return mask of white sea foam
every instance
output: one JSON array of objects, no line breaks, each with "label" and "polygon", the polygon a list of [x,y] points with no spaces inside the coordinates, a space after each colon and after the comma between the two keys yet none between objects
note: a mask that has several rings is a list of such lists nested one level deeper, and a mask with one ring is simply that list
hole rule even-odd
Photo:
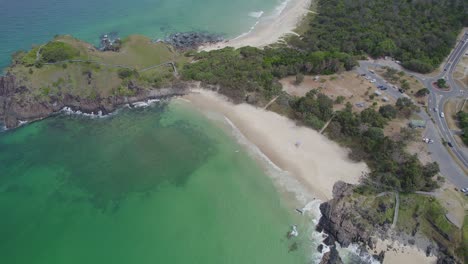
[{"label": "white sea foam", "polygon": [[341,248],[338,244],[337,249],[338,251],[343,260],[346,261],[351,262],[353,258],[354,259],[359,259],[359,262],[365,264],[380,264],[380,262],[376,260],[367,252],[362,252],[360,248],[357,244],[350,244],[348,248]]},{"label": "white sea foam", "polygon": [[264,11],[258,11],[254,12],[250,12],[249,15],[251,17],[256,18],[260,18],[264,13]]},{"label": "white sea foam", "polygon": [[[229,118],[224,116],[224,120],[232,129],[234,136],[240,144],[246,146],[247,150],[254,156],[267,164],[268,175],[272,177],[275,182],[283,189],[294,194],[297,201],[304,206],[300,209],[304,215],[308,216],[311,221],[307,231],[309,235],[308,239],[311,243],[311,259],[312,263],[319,263],[325,253],[330,252],[330,247],[324,244],[323,241],[327,236],[324,232],[316,232],[315,228],[319,221],[322,215],[319,207],[322,201],[313,197],[313,195],[294,177],[288,172],[283,170],[272,161],[254,144],[248,140]],[[371,264],[375,264],[379,263],[367,252],[361,252],[357,244],[352,244],[347,248],[342,248],[337,244],[336,246],[341,256],[347,259],[359,259],[359,263]],[[323,246],[321,254],[316,250],[317,246],[321,244]]]},{"label": "white sea foam", "polygon": [[253,31],[260,21],[259,20],[249,29],[250,30],[246,32],[241,34],[238,36],[232,39],[234,40],[244,37],[248,35]]},{"label": "white sea foam", "polygon": [[75,111],[71,108],[69,107],[66,107],[62,108],[61,112],[68,115],[79,115],[92,118],[102,118],[107,116],[108,115],[103,115],[102,111],[100,110],[96,113],[93,112],[89,113],[85,113],[79,110]]},{"label": "white sea foam", "polygon": [[156,102],[158,102],[161,100],[157,99],[150,99],[150,100],[138,102],[133,103],[133,107],[138,108],[144,108],[152,105]]},{"label": "white sea foam", "polygon": [[273,15],[275,16],[279,16],[284,10],[289,2],[289,0],[285,0],[283,1],[282,1],[279,5],[275,7],[275,10]]},{"label": "white sea foam", "polygon": [[324,234],[315,230],[315,226],[317,225],[321,215],[319,207],[322,201],[313,197],[313,195],[294,177],[288,172],[283,170],[272,161],[254,144],[248,140],[229,118],[224,116],[225,122],[232,128],[233,134],[238,142],[242,145],[245,146],[249,153],[253,155],[254,158],[258,158],[267,165],[268,175],[273,178],[274,182],[280,185],[281,188],[287,192],[294,194],[297,202],[303,205],[301,210],[305,216],[312,220],[305,231],[308,235],[308,238],[311,243],[310,247],[311,251],[311,259],[312,263],[319,263],[325,253],[329,251],[328,246],[324,245],[322,253],[317,252],[316,247],[322,243]]}]

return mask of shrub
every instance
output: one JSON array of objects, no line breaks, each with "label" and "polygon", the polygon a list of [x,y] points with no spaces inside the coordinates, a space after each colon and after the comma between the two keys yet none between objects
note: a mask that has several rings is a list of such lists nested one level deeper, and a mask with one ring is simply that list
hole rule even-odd
[{"label": "shrub", "polygon": [[125,79],[130,77],[133,76],[134,72],[135,71],[125,68],[123,68],[118,70],[118,75],[121,79]]},{"label": "shrub", "polygon": [[67,60],[71,59],[75,57],[79,56],[79,51],[70,45],[66,43],[57,41],[51,41],[42,47],[40,51],[40,54],[42,62],[46,62],[51,63]]},{"label": "shrub", "polygon": [[429,94],[430,93],[428,89],[427,88],[423,88],[419,90],[418,90],[415,95],[418,97],[422,97]]}]

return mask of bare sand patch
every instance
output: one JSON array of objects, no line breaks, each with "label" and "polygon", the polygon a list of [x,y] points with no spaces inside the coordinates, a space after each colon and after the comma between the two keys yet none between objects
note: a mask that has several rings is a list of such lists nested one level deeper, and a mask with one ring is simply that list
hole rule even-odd
[{"label": "bare sand patch", "polygon": [[341,180],[350,183],[356,184],[363,172],[369,170],[364,162],[355,163],[348,158],[348,151],[317,132],[309,128],[298,126],[291,120],[281,115],[245,104],[234,105],[216,93],[205,90],[195,90],[194,92],[184,97],[203,112],[214,112],[219,113],[229,118],[248,140],[254,144],[273,162],[281,169],[289,172],[318,198],[322,200],[332,199],[332,189],[335,182]]},{"label": "bare sand patch", "polygon": [[[343,72],[343,73],[326,76],[305,76],[302,84],[296,85],[294,76],[283,78],[285,79],[280,80],[284,91],[293,96],[303,96],[312,89],[317,89],[331,98],[335,99],[339,96],[346,97],[342,105],[335,105],[335,110],[343,108],[346,102],[350,102],[353,106],[353,110],[357,111],[361,111],[375,103],[377,108],[386,104],[394,104],[395,100],[391,97],[387,95],[388,101],[387,103],[382,101],[383,96],[376,96],[374,93],[377,89],[363,77],[358,75],[356,72]],[[364,103],[365,107],[356,107],[357,103]],[[373,98],[370,97],[374,94]]]},{"label": "bare sand patch", "polygon": [[406,246],[397,241],[383,240],[379,239],[376,245],[376,252],[385,251],[385,255],[384,259],[383,264],[401,264],[405,263],[418,264],[423,264],[436,263],[438,259],[434,256],[427,257],[424,252],[416,247]]},{"label": "bare sand patch", "polygon": [[221,49],[225,47],[230,47],[239,48],[244,46],[263,47],[275,43],[287,34],[298,34],[293,31],[299,23],[310,10],[309,9],[312,0],[290,0],[286,3],[286,7],[282,10],[280,14],[276,14],[268,17],[261,18],[258,24],[248,33],[222,43],[217,43],[212,45],[208,45],[200,47],[200,50],[208,51],[210,50]]}]

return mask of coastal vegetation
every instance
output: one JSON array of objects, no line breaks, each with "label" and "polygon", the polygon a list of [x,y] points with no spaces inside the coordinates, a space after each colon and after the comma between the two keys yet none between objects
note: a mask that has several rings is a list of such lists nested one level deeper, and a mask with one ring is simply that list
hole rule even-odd
[{"label": "coastal vegetation", "polygon": [[[326,75],[350,70],[357,65],[356,59],[365,53],[375,57],[390,56],[402,61],[403,66],[414,71],[429,72],[439,65],[454,43],[458,29],[467,23],[463,8],[456,1],[444,0],[436,5],[423,1],[417,2],[380,0],[368,1],[320,0],[318,4],[319,11],[314,18],[307,20],[309,24],[302,37],[290,37],[288,43],[260,49],[254,47],[228,48],[206,52],[187,51],[183,54],[172,47],[162,43],[153,43],[145,37],[133,36],[123,39],[118,52],[101,52],[90,45],[69,36],[59,36],[45,45],[33,47],[30,51],[18,52],[13,55],[13,64],[7,71],[16,77],[19,87],[27,87],[16,95],[20,105],[29,102],[46,102],[51,104],[69,97],[77,101],[134,97],[140,90],[151,90],[173,85],[181,79],[188,82],[199,81],[203,86],[214,88],[234,101],[263,106],[273,98],[278,98],[279,110],[300,123],[317,130],[322,130],[327,137],[351,149],[350,156],[353,160],[366,162],[371,170],[350,197],[356,206],[360,206],[354,215],[364,226],[387,225],[391,222],[394,211],[393,194],[375,199],[377,193],[390,191],[403,193],[401,217],[398,227],[401,231],[412,233],[419,230],[448,248],[460,244],[459,232],[445,217],[445,211],[435,199],[418,195],[414,191],[431,191],[439,187],[436,177],[440,168],[436,162],[422,164],[416,155],[409,154],[406,149],[412,138],[411,132],[403,128],[399,140],[385,135],[384,129],[391,120],[397,118],[408,118],[418,109],[409,98],[401,98],[393,105],[371,106],[359,112],[341,95],[334,100],[318,90],[312,90],[302,97],[293,97],[284,93],[279,79],[294,75],[296,85],[304,81],[304,75]],[[418,87],[403,73],[386,67],[384,77],[405,91],[417,88],[415,96],[425,96],[428,91]],[[468,123],[466,113],[459,113],[458,117],[464,132],[464,142],[468,141]],[[336,110],[336,103],[345,106]]]},{"label": "coastal vegetation", "polygon": [[468,113],[464,111],[461,111],[457,113],[458,123],[462,131],[461,137],[464,143],[464,144],[468,145]]},{"label": "coastal vegetation", "polygon": [[356,65],[356,61],[350,55],[340,52],[302,52],[289,48],[266,48],[262,50],[254,47],[244,47],[239,49],[227,48],[206,52],[194,53],[188,53],[187,55],[192,57],[194,63],[186,64],[182,71],[182,75],[185,80],[193,80],[200,81],[205,84],[215,85],[219,86],[221,92],[237,102],[241,102],[245,100],[247,95],[254,93],[262,98],[269,99],[277,95],[281,92],[281,85],[278,80],[287,76],[301,74],[329,74],[346,70],[350,70]]},{"label": "coastal vegetation", "polygon": [[58,36],[44,45],[34,47],[29,51],[16,52],[13,56],[13,64],[6,70],[17,77],[18,84],[28,88],[29,92],[20,94],[24,100],[31,99],[48,102],[62,98],[69,95],[87,99],[105,98],[114,95],[130,96],[136,93],[129,88],[129,83],[144,89],[157,88],[171,84],[174,79],[174,72],[170,62],[184,64],[185,58],[172,48],[162,43],[152,43],[148,38],[141,36],[131,36],[122,40],[120,52],[107,51],[102,53],[89,44],[69,36]]},{"label": "coastal vegetation", "polygon": [[466,6],[463,1],[445,0],[435,2],[429,1],[384,0],[368,1],[318,0],[318,14],[310,21],[310,25],[301,37],[293,37],[290,43],[301,50],[314,51],[338,51],[356,55],[368,54],[373,57],[390,56],[400,61],[405,68],[418,72],[427,73],[435,69],[444,59],[448,55],[454,44],[457,36],[462,27],[468,25],[468,18]]}]

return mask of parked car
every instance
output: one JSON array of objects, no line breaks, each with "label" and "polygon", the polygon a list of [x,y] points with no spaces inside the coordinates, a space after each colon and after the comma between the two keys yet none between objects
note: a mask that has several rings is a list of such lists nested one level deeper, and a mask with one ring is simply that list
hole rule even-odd
[{"label": "parked car", "polygon": [[383,86],[379,89],[383,90],[387,90],[388,88],[384,86]]},{"label": "parked car", "polygon": [[463,193],[468,193],[468,187],[464,188],[463,187],[460,191]]},{"label": "parked car", "polygon": [[451,142],[447,142],[447,145],[452,148],[453,148],[453,144]]},{"label": "parked car", "polygon": [[401,93],[404,93],[404,90],[400,88],[397,90]]},{"label": "parked car", "polygon": [[376,81],[377,80],[373,79],[369,81],[372,83],[375,83]]},{"label": "parked car", "polygon": [[443,112],[440,112],[440,117],[443,118],[445,117],[443,116],[445,116]]}]

